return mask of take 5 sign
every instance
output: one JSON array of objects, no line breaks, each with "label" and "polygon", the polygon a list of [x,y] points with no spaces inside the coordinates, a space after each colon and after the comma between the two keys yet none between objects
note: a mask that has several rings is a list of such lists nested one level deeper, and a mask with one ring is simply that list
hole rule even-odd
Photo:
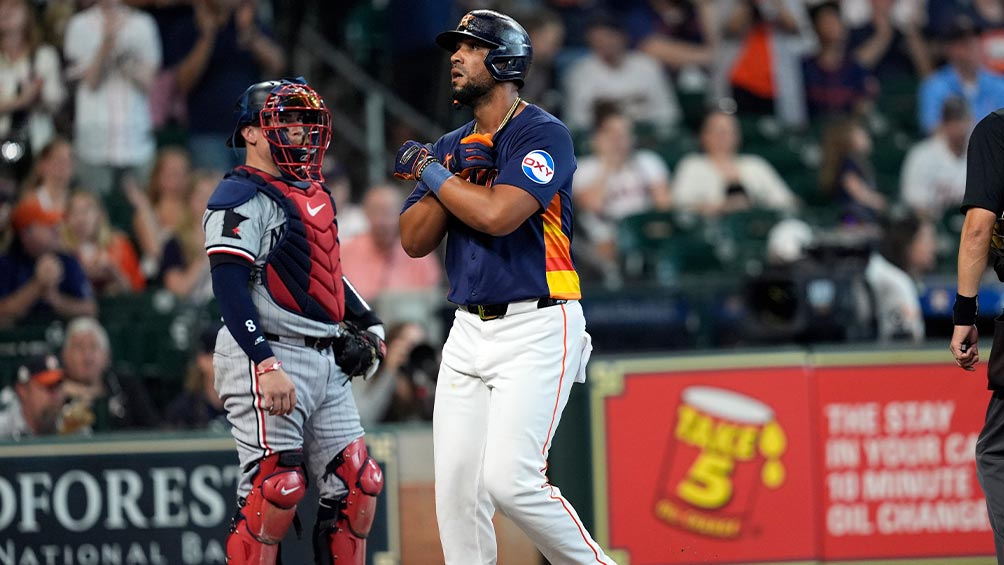
[{"label": "take 5 sign", "polygon": [[596,480],[596,514],[598,536],[619,563],[644,564],[720,563],[805,560],[814,554],[815,515],[812,500],[811,440],[808,425],[808,377],[803,365],[772,356],[771,362],[781,366],[762,368],[727,368],[710,370],[633,372],[594,370],[589,377],[593,379],[594,427],[594,457],[605,455],[605,462],[597,462],[594,471],[607,476]]},{"label": "take 5 sign", "polygon": [[974,449],[986,403],[987,391],[961,383],[955,365],[924,362],[924,351],[899,355],[887,352],[880,355],[853,353],[809,356],[800,353],[747,355],[599,362],[590,367],[597,538],[622,565],[869,560],[993,555],[992,535],[975,472]]}]

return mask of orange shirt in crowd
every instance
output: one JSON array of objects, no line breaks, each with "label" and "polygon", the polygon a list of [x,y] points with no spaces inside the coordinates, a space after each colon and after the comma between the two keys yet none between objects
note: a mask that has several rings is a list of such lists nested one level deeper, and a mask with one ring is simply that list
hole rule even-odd
[{"label": "orange shirt in crowd", "polygon": [[384,292],[399,292],[433,290],[437,288],[442,278],[442,267],[436,253],[419,258],[410,258],[398,242],[387,253],[376,245],[371,233],[363,233],[346,242],[341,248],[341,258],[343,271],[363,298],[368,301],[374,299]]}]

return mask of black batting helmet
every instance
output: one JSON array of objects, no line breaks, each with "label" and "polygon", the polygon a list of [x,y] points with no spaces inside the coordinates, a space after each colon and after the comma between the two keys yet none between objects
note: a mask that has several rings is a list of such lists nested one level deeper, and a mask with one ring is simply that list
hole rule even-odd
[{"label": "black batting helmet", "polygon": [[484,62],[491,76],[498,81],[515,81],[521,88],[528,72],[532,58],[532,48],[528,34],[522,26],[511,17],[492,10],[474,10],[463,16],[456,29],[440,33],[436,38],[436,44],[453,53],[459,41],[466,38],[476,40],[491,46]]}]

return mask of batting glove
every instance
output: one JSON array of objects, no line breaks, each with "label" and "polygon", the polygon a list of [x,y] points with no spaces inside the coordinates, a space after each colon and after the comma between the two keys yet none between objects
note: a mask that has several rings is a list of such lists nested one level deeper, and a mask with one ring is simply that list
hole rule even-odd
[{"label": "batting glove", "polygon": [[460,140],[460,144],[454,153],[454,160],[457,164],[460,176],[467,178],[472,170],[483,169],[491,169],[495,167],[495,162],[492,139],[490,134],[479,134],[475,133],[467,136]]},{"label": "batting glove", "polygon": [[439,163],[433,152],[433,148],[431,144],[422,144],[413,140],[409,140],[404,143],[397,152],[395,163],[394,176],[399,179],[421,181],[421,176],[427,166],[433,163]]}]

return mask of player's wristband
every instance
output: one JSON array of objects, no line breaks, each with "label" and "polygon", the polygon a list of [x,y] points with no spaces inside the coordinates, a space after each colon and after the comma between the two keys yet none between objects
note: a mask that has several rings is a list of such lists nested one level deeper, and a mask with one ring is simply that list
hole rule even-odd
[{"label": "player's wristband", "polygon": [[437,161],[429,161],[418,171],[418,179],[428,187],[434,193],[438,196],[440,190],[442,186],[453,174],[441,164]]},{"label": "player's wristband", "polygon": [[259,377],[270,372],[276,371],[282,367],[282,362],[277,360],[269,366],[263,367],[256,367],[255,372],[257,377]]},{"label": "player's wristband", "polygon": [[953,319],[954,325],[969,326],[975,324],[978,313],[978,302],[977,297],[967,297],[957,294],[953,310]]}]

